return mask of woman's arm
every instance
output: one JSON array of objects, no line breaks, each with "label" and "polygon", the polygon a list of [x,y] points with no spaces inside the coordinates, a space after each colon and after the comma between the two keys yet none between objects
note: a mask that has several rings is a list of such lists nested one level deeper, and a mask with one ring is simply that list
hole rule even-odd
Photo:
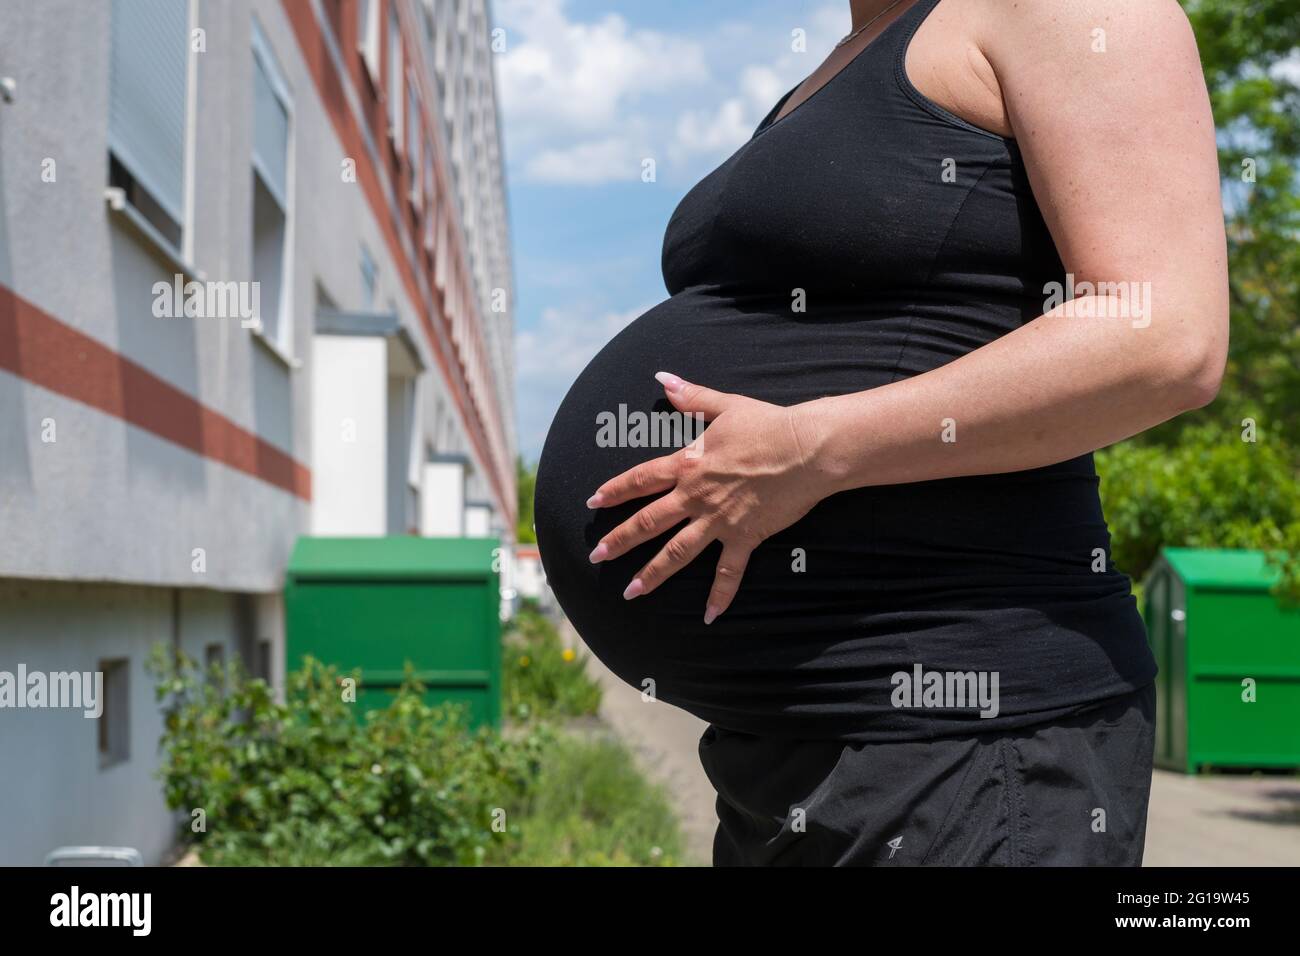
[{"label": "woman's arm", "polygon": [[[1030,0],[1012,7],[990,3],[972,51],[991,65],[1044,217],[1074,284],[1119,283],[1140,290],[1142,315],[1109,293],[1055,308],[1039,319],[934,371],[868,391],[784,409],[664,377],[668,397],[679,410],[703,412],[713,420],[700,447],[646,463],[606,483],[592,499],[596,508],[672,489],[603,539],[592,560],[613,558],[687,520],[687,524],[636,577],[627,596],[647,593],[717,539],[725,546],[705,618],[709,622],[732,601],[753,546],[792,523],[830,493],[856,487],[1022,470],[1062,461],[1125,438],[1214,398],[1228,346],[1226,255],[1213,123],[1191,29],[1174,0],[1096,0],[1067,4]],[[1066,315],[1089,304],[1104,317]]]},{"label": "woman's arm", "polygon": [[[979,45],[995,74],[1042,213],[1074,284],[1110,282],[1149,291],[1149,314],[1132,318],[1109,294],[1063,306],[940,369],[868,392],[812,403],[799,411],[813,459],[842,487],[1020,470],[1058,462],[1113,443],[1214,399],[1226,358],[1228,302],[1225,241],[1213,120],[1192,32],[1174,0],[1097,0],[1070,4],[1030,2],[981,19],[989,31]],[[945,418],[955,424],[956,442],[939,441]],[[1115,317],[1089,318],[1076,314],[1089,304],[1102,316],[1113,306]]]}]

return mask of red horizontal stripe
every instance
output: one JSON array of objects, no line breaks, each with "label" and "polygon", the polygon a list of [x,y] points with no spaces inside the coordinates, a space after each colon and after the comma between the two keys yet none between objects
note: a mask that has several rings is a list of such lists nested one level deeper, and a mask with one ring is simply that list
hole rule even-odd
[{"label": "red horizontal stripe", "polygon": [[36,307],[8,288],[0,284],[0,367],[30,382],[110,414],[185,449],[248,474],[309,501],[311,496],[311,471],[279,449],[129,359]]}]

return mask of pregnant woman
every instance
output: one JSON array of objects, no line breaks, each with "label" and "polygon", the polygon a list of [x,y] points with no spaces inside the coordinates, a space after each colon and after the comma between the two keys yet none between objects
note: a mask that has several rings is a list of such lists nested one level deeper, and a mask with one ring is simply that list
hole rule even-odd
[{"label": "pregnant woman", "polygon": [[666,701],[709,721],[699,753],[718,794],[717,865],[1139,864],[1152,769],[1155,668],[1126,576],[1112,566],[1091,452],[1212,400],[1223,372],[1227,338],[1226,256],[1213,121],[1190,27],[1174,0],[853,0],[853,29],[819,69],[777,103],[748,142],[686,195],[667,225],[662,267],[670,298],[629,325],[584,370],[561,405],[546,442],[536,484],[536,526],[544,567],[560,604],[588,645],[618,676],[646,692],[648,721]]}]

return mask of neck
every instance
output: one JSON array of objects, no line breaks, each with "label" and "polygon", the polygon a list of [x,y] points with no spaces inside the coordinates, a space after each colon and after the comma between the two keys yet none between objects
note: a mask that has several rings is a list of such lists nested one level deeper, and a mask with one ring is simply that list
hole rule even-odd
[{"label": "neck", "polygon": [[[851,30],[859,29],[891,5],[896,0],[850,0],[851,20]],[[900,8],[906,4],[904,3],[899,3]]]}]

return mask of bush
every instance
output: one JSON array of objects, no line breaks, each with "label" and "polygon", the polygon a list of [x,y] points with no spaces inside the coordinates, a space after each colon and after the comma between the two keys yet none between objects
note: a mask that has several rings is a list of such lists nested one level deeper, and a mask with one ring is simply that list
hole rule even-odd
[{"label": "bush", "polygon": [[543,718],[588,716],[597,713],[601,700],[601,689],[585,672],[586,654],[565,647],[556,628],[547,617],[535,612],[520,611],[503,639],[503,694],[505,713],[513,719],[523,721]]},{"label": "bush", "polygon": [[489,731],[469,732],[458,709],[426,705],[417,682],[407,681],[388,708],[369,712],[363,723],[343,698],[338,671],[311,660],[289,676],[285,703],[278,703],[264,681],[247,679],[236,667],[203,675],[192,662],[159,647],[151,662],[159,681],[157,696],[167,707],[160,774],[168,806],[191,817],[201,808],[206,827],[198,832],[186,819],[187,838],[198,842],[203,863],[239,865],[462,865],[482,862],[490,846],[507,838],[493,829],[494,811],[516,806],[537,774],[546,736],[543,731],[510,742]]},{"label": "bush", "polygon": [[[248,679],[236,665],[202,672],[191,660],[159,645],[150,661],[165,714],[160,774],[168,807],[186,813],[182,839],[197,845],[201,862],[210,865],[673,865],[680,856],[680,833],[665,795],[640,775],[629,751],[615,741],[563,737],[535,722],[504,736],[488,729],[470,731],[459,708],[426,705],[419,684],[409,679],[386,709],[368,711],[363,722],[340,690],[341,674],[310,659],[289,676],[284,703],[278,703],[265,681]],[[545,619],[522,621],[523,642],[548,649],[558,636]],[[593,710],[600,693],[592,684],[587,701]],[[559,685],[576,696],[574,677]]]},{"label": "bush", "polygon": [[1097,453],[1101,494],[1112,536],[1112,552],[1116,565],[1139,580],[1146,573],[1162,546],[1257,549],[1273,552],[1272,560],[1283,573],[1276,593],[1288,600],[1300,600],[1300,496],[1294,452],[1262,436],[1257,443],[1244,442],[1238,433],[1204,425],[1183,430],[1176,445],[1166,447],[1125,443]]},{"label": "bush", "polygon": [[633,866],[673,866],[681,859],[682,847],[677,821],[662,788],[648,783],[636,767],[629,750],[612,740],[567,737],[557,740],[548,754],[537,784],[525,800],[523,816],[510,831],[518,834],[517,844],[502,849],[495,861],[518,865]]}]

